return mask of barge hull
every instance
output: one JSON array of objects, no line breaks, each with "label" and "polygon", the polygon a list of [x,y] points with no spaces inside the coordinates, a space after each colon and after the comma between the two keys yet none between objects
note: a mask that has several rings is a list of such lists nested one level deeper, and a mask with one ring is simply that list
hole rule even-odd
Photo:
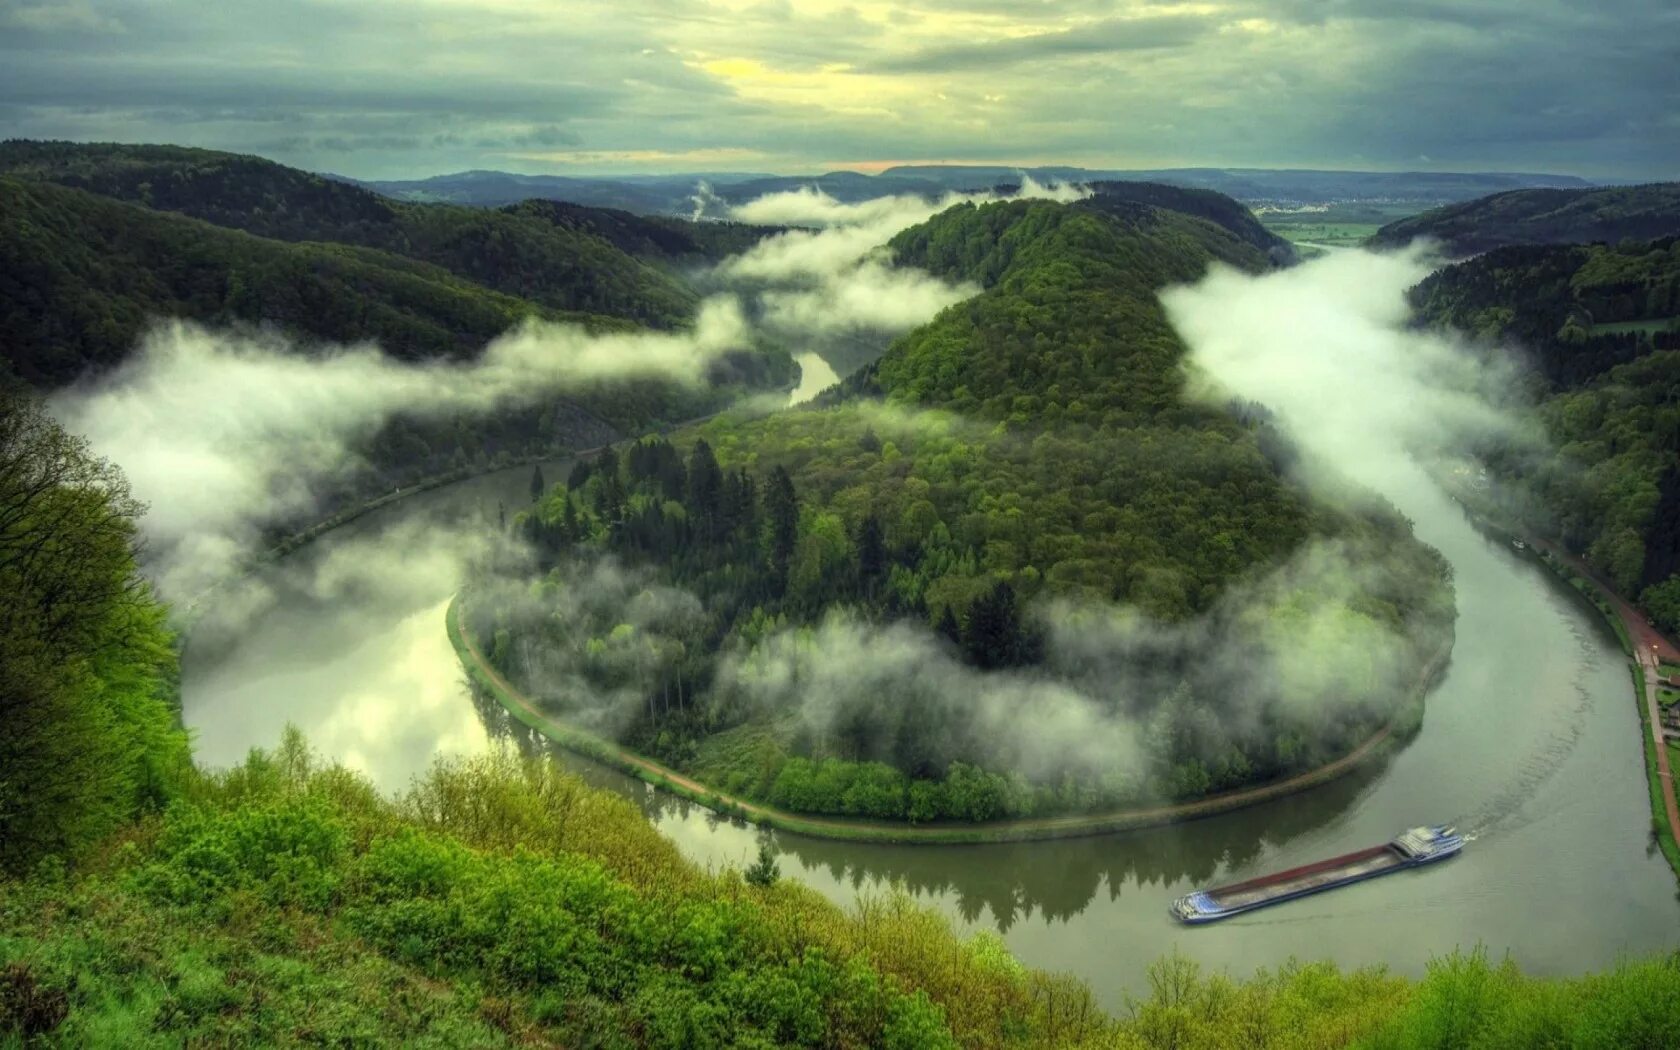
[{"label": "barge hull", "polygon": [[1465,840],[1448,826],[1413,828],[1388,843],[1254,879],[1195,892],[1174,902],[1171,913],[1181,921],[1190,924],[1208,923],[1249,911],[1413,867],[1429,864],[1457,855]]}]

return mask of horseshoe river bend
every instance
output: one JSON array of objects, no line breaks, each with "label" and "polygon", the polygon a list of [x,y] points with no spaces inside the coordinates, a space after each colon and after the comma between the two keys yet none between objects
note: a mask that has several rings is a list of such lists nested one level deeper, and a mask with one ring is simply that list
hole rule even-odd
[{"label": "horseshoe river bend", "polygon": [[[844,904],[897,883],[964,930],[996,929],[1025,964],[1078,974],[1111,1008],[1142,988],[1149,963],[1172,950],[1240,976],[1294,957],[1420,973],[1430,956],[1480,944],[1536,973],[1579,973],[1670,946],[1680,918],[1674,878],[1652,842],[1638,719],[1626,659],[1596,612],[1542,566],[1477,530],[1449,498],[1416,471],[1388,494],[1454,567],[1459,616],[1452,660],[1429,698],[1421,731],[1405,745],[1325,786],[1221,815],[1163,828],[1087,838],[989,845],[889,845],[820,840],[774,832],[782,872]],[[331,531],[212,605],[194,629],[182,668],[184,714],[203,762],[217,767],[238,762],[250,748],[274,746],[287,722],[299,726],[314,746],[396,792],[437,756],[486,749],[492,742],[445,631],[445,612],[456,585],[457,540],[528,499],[529,466],[416,493]],[[1406,826],[1454,822],[1472,840],[1459,860],[1199,928],[1179,927],[1166,913],[1170,899],[1200,886],[1246,878],[1384,841]],[[760,832],[609,770],[561,755],[589,779],[631,797],[659,829],[699,863],[744,865],[755,853]],[[564,476],[564,461],[544,465],[548,477]]]}]

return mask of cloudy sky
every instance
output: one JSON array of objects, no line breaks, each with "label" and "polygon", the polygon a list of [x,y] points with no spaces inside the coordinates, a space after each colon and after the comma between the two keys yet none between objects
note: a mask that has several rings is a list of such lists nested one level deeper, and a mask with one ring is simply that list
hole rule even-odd
[{"label": "cloudy sky", "polygon": [[799,0],[0,0],[0,137],[164,141],[254,152],[300,166],[370,178],[414,176],[475,167],[532,172],[778,171],[871,170],[902,162],[1059,163],[1131,168],[1192,165],[1449,170],[1531,170],[1642,178],[1680,177],[1680,4],[1670,0],[1216,0],[1187,3],[1080,0],[919,0],[909,4]]}]

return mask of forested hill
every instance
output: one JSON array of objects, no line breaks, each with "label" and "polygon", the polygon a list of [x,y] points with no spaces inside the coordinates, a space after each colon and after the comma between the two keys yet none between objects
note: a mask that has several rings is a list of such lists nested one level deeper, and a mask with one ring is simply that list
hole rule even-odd
[{"label": "forested hill", "polygon": [[1262,251],[1216,224],[1174,211],[1100,197],[1070,206],[1033,202],[958,206],[896,237],[891,243],[899,261],[949,278],[977,282],[990,293],[951,308],[935,321],[898,341],[873,369],[876,381],[892,398],[1035,425],[1073,422],[1114,425],[1140,421],[1160,410],[1184,410],[1208,420],[1211,414],[1184,406],[1180,398],[1182,347],[1155,302],[1155,292],[1169,284],[1197,279],[1214,259],[1252,271],[1266,267]]},{"label": "forested hill", "polygon": [[1680,182],[1587,189],[1527,189],[1501,193],[1429,211],[1385,225],[1372,238],[1373,246],[1400,247],[1422,237],[1437,240],[1454,256],[1466,256],[1508,245],[1527,244],[1616,242],[1628,238],[1641,240],[1680,234]]},{"label": "forested hill", "polygon": [[[311,174],[258,157],[171,146],[15,141],[0,143],[0,173],[65,185],[282,241],[326,241],[377,249],[436,265],[488,288],[558,309],[621,317],[656,326],[675,326],[692,315],[695,293],[659,264],[735,250],[739,235],[689,229],[680,219],[659,221],[659,243],[644,233],[639,242],[671,244],[671,237],[686,238],[695,252],[655,250],[653,259],[638,259],[588,221],[564,221],[542,211],[517,208],[490,210],[446,204],[414,204],[390,200],[361,187]],[[623,227],[623,218],[602,216],[599,227]]]},{"label": "forested hill", "polygon": [[1667,629],[1680,629],[1680,239],[1672,236],[1650,242],[1503,248],[1435,273],[1411,292],[1421,322],[1453,327],[1513,350],[1527,371],[1551,452],[1537,459],[1528,455],[1490,456],[1492,471],[1514,492],[1513,509],[1533,530],[1560,538],[1629,595],[1636,596]]},{"label": "forested hill", "polygon": [[0,336],[14,371],[31,383],[54,386],[116,364],[130,354],[147,325],[162,317],[209,323],[267,323],[305,338],[343,343],[372,340],[393,356],[409,359],[471,355],[526,316],[581,320],[598,326],[629,327],[627,322],[566,313],[474,284],[436,266],[376,250],[324,243],[290,243],[268,239],[60,186],[0,177]]},{"label": "forested hill", "polygon": [[[985,820],[1204,794],[1287,774],[1344,753],[1402,708],[1420,666],[1438,652],[1452,609],[1443,566],[1396,514],[1351,515],[1315,502],[1286,476],[1292,453],[1255,408],[1208,406],[1186,397],[1185,352],[1156,298],[1165,284],[1197,278],[1216,260],[1259,271],[1266,256],[1215,223],[1145,205],[1023,201],[953,207],[892,241],[899,261],[985,288],[903,338],[825,404],[749,419],[723,417],[582,466],[516,522],[539,553],[542,586],[474,587],[469,623],[495,664],[561,717],[611,735],[725,790],[799,811],[916,820]],[[1186,648],[1256,653],[1253,628],[1294,623],[1315,608],[1345,631],[1387,639],[1325,662],[1340,668],[1334,687],[1231,674]],[[1103,623],[1116,603],[1158,625],[1196,621],[1180,635],[1165,627],[1137,652],[1118,639],[1075,657],[1045,615],[1057,602],[1083,609]],[[1057,725],[1053,695],[1089,695],[1096,734],[1149,725],[1146,759],[1070,741],[1052,759],[1027,757]],[[1301,557],[1312,567],[1291,580],[1287,608],[1239,615],[1220,599]],[[1361,562],[1358,604],[1343,605],[1334,551]],[[853,654],[842,671],[824,670],[828,644]],[[1388,672],[1375,672],[1377,648],[1396,654]],[[606,554],[630,569],[601,568]]]},{"label": "forested hill", "polygon": [[588,207],[556,200],[530,199],[501,209],[516,216],[535,218],[560,228],[594,236],[635,257],[670,264],[689,266],[711,263],[746,250],[768,236],[783,232],[785,228],[729,222],[694,222],[666,216],[640,215],[614,208]]},{"label": "forested hill", "polygon": [[1100,181],[1089,184],[1094,194],[1085,204],[1103,209],[1117,202],[1130,202],[1168,209],[1205,219],[1223,227],[1248,244],[1264,252],[1275,264],[1294,261],[1295,253],[1291,243],[1264,227],[1248,207],[1232,197],[1218,191],[1153,182]]}]

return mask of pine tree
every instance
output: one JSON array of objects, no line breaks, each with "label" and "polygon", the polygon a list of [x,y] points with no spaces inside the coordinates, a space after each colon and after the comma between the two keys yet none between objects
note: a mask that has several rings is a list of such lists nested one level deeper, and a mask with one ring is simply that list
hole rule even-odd
[{"label": "pine tree", "polygon": [[777,466],[772,473],[763,498],[764,507],[766,552],[771,572],[784,580],[798,539],[798,499],[792,479],[784,467]]},{"label": "pine tree", "polygon": [[763,888],[771,887],[779,879],[779,865],[768,841],[761,841],[755,863],[748,868],[744,874],[745,881],[751,885]]},{"label": "pine tree", "polygon": [[966,656],[972,665],[988,670],[1016,666],[1026,662],[1027,649],[1016,605],[1015,593],[1007,581],[1000,580],[991,591],[974,601],[969,610],[962,638]]},{"label": "pine tree", "polygon": [[689,460],[686,503],[690,517],[702,541],[709,543],[721,536],[723,517],[723,475],[709,444],[703,438],[696,443]]},{"label": "pine tree", "polygon": [[939,634],[954,644],[962,645],[962,628],[951,605],[946,605],[936,627]]},{"label": "pine tree", "polygon": [[539,502],[546,491],[546,485],[541,465],[537,464],[534,468],[530,484],[531,499],[533,503]]},{"label": "pine tree", "polygon": [[872,592],[875,584],[886,572],[887,562],[883,528],[878,517],[872,513],[862,519],[856,540],[858,555],[859,576],[866,592]]}]

